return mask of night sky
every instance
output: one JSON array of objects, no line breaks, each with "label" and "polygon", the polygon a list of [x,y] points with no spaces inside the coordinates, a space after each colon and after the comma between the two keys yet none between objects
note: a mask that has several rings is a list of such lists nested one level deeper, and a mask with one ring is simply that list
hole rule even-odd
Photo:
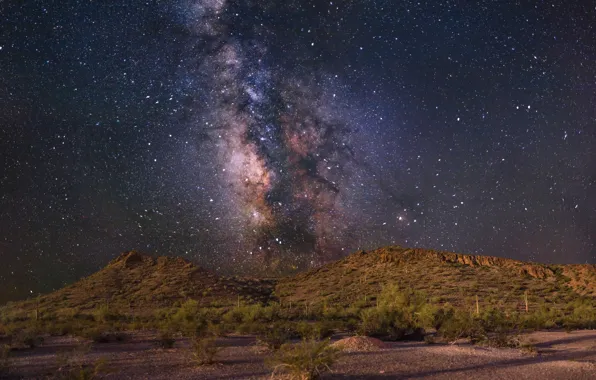
[{"label": "night sky", "polygon": [[0,1],[0,301],[50,291],[101,268],[122,251],[136,249],[152,254],[181,256],[221,273],[275,273],[311,267],[360,249],[393,244],[557,263],[596,263],[596,9],[592,2],[468,1],[261,1],[241,0],[107,1]]}]

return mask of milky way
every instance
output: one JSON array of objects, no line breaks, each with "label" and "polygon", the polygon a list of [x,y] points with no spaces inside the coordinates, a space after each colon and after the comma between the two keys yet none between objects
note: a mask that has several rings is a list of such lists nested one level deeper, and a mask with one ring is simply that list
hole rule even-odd
[{"label": "milky way", "polygon": [[[347,216],[342,205],[342,185],[340,180],[354,161],[353,152],[349,144],[349,122],[333,108],[333,94],[325,93],[320,82],[311,75],[293,75],[292,71],[279,68],[259,36],[269,34],[261,25],[246,33],[235,31],[234,22],[227,19],[238,10],[224,1],[197,1],[186,3],[176,11],[190,13],[191,17],[186,19],[188,27],[197,40],[190,39],[190,44],[203,44],[209,40],[209,47],[193,58],[198,68],[193,73],[202,77],[201,90],[210,92],[207,102],[208,116],[200,131],[207,135],[206,143],[217,145],[217,161],[222,167],[224,184],[229,184],[228,201],[240,229],[242,250],[237,252],[247,260],[246,253],[265,266],[277,265],[282,262],[287,266],[302,267],[339,257],[341,247],[346,245]],[[266,10],[256,5],[251,11],[258,14]]]},{"label": "milky way", "polygon": [[123,250],[137,249],[155,255],[182,256],[221,274],[275,275],[309,268],[358,250],[393,244],[557,263],[596,262],[596,76],[595,11],[589,2],[526,3],[514,1],[434,2],[379,0],[330,1],[304,0],[205,0],[55,1],[0,1],[0,285],[0,302],[62,287],[103,267]]}]

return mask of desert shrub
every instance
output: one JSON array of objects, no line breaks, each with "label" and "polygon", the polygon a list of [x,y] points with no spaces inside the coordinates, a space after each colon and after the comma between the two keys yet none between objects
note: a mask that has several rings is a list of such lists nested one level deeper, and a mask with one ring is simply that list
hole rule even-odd
[{"label": "desert shrub", "polygon": [[245,314],[246,311],[239,308],[234,308],[229,311],[223,315],[222,320],[227,323],[232,324],[241,324],[245,319],[245,318],[249,319],[253,319],[249,317]]},{"label": "desert shrub", "polygon": [[66,308],[61,308],[56,311],[57,318],[62,320],[66,320],[69,321],[79,316],[80,312],[78,308],[68,308],[64,307]]},{"label": "desert shrub", "polygon": [[181,332],[188,336],[198,335],[196,334],[207,329],[208,321],[204,314],[200,312],[199,305],[196,300],[188,300],[182,304],[180,308],[173,313],[167,320],[167,322],[172,330]]},{"label": "desert shrub", "polygon": [[499,331],[499,332],[487,335],[479,342],[489,347],[506,348],[517,348],[521,347],[521,343],[517,335],[512,335],[504,331]]},{"label": "desert shrub", "polygon": [[62,322],[58,323],[55,323],[48,325],[46,329],[47,333],[48,333],[53,336],[63,336],[71,334],[75,331],[74,330],[72,322]]},{"label": "desert shrub", "polygon": [[252,305],[247,305],[236,308],[227,313],[224,317],[228,322],[239,323],[243,322],[246,323],[250,323],[259,321],[264,322],[270,322],[280,318],[280,309],[278,305],[270,305],[264,307],[258,304],[254,304]]},{"label": "desert shrub", "polygon": [[71,354],[66,354],[59,359],[59,361],[63,361],[55,375],[55,379],[66,380],[92,380],[97,378],[104,372],[107,362],[105,358],[101,358],[89,364],[85,364],[79,359],[72,359]]},{"label": "desert shrub", "polygon": [[485,336],[485,331],[480,320],[474,317],[471,313],[459,310],[452,312],[446,317],[438,331],[442,337],[448,340],[456,340],[462,338],[469,338],[473,343],[483,339]]},{"label": "desert shrub", "polygon": [[361,322],[358,328],[357,332],[361,335],[383,338],[389,340],[398,340],[404,337],[411,325],[406,319],[401,311],[393,308],[384,307],[364,309],[361,313]]},{"label": "desert shrub", "polygon": [[481,324],[485,331],[490,332],[497,332],[497,333],[509,331],[514,328],[513,321],[510,320],[502,310],[491,308],[484,310],[480,317],[481,319]]},{"label": "desert shrub", "polygon": [[261,305],[256,304],[252,305],[242,306],[239,310],[243,316],[242,321],[245,322],[251,322],[262,321],[266,320],[265,310]]},{"label": "desert shrub", "polygon": [[217,337],[222,337],[226,336],[229,332],[233,330],[232,326],[225,323],[216,323],[208,322],[206,330],[198,331],[196,335],[201,336],[209,335]]},{"label": "desert shrub", "polygon": [[343,329],[344,329],[350,332],[357,332],[357,331],[359,327],[360,323],[359,319],[355,318],[350,318],[341,325]]},{"label": "desert shrub", "polygon": [[295,330],[288,323],[278,322],[280,323],[275,323],[261,331],[258,335],[258,340],[270,349],[275,350],[279,349],[279,348],[296,334]]},{"label": "desert shrub", "polygon": [[171,331],[167,330],[161,330],[158,335],[157,340],[157,345],[161,348],[168,349],[173,347],[175,343],[175,340]]},{"label": "desert shrub", "polygon": [[447,304],[442,307],[436,310],[433,321],[434,325],[432,327],[436,329],[437,330],[439,330],[444,323],[448,320],[454,316],[455,310],[452,306],[451,304]]},{"label": "desert shrub", "polygon": [[271,322],[280,319],[282,316],[282,311],[280,305],[276,303],[268,305],[262,308],[261,313],[261,317],[263,321],[266,321]]},{"label": "desert shrub", "polygon": [[315,324],[315,337],[319,339],[323,339],[330,338],[334,333],[334,324],[328,321],[324,321],[319,323]]},{"label": "desert shrub", "polygon": [[487,335],[480,343],[487,346],[491,347],[504,348],[512,348],[519,349],[523,352],[527,354],[536,354],[536,348],[531,342],[525,341],[523,337],[516,333],[512,333],[504,331],[499,331],[499,332]]},{"label": "desert shrub", "polygon": [[571,304],[571,310],[570,315],[566,317],[563,323],[566,328],[577,329],[583,328],[587,329],[591,329],[596,328],[596,307],[588,301],[582,300],[577,300]]},{"label": "desert shrub", "polygon": [[145,326],[144,325],[143,321],[135,317],[129,325],[129,330],[136,331],[143,330]]},{"label": "desert shrub", "polygon": [[218,353],[221,349],[217,344],[216,339],[213,337],[198,336],[193,338],[192,343],[192,350],[193,362],[199,366],[206,365],[214,364],[216,362],[215,358]]},{"label": "desert shrub", "polygon": [[409,289],[405,290],[400,289],[397,285],[388,285],[383,288],[377,299],[377,305],[380,307],[384,307],[404,309],[409,308],[417,310],[427,303],[425,294],[424,293]]},{"label": "desert shrub", "polygon": [[309,322],[305,321],[300,321],[295,325],[295,329],[298,335],[303,339],[307,339],[311,337],[313,328],[311,324]]},{"label": "desert shrub", "polygon": [[261,334],[264,330],[265,329],[261,323],[243,323],[241,324],[236,326],[236,331],[241,334],[253,334],[257,335]]},{"label": "desert shrub", "polygon": [[393,340],[401,339],[405,337],[411,338],[415,336],[422,339],[424,328],[433,327],[435,328],[442,323],[441,309],[429,304],[425,293],[409,289],[403,290],[394,284],[384,287],[377,299],[377,307],[361,310],[360,315],[361,324],[356,331],[361,334]]},{"label": "desert shrub", "polygon": [[93,314],[94,317],[97,322],[104,323],[117,320],[121,318],[119,314],[111,310],[108,303],[103,303],[96,308]]},{"label": "desert shrub", "polygon": [[44,340],[37,329],[23,329],[25,330],[15,331],[11,337],[11,345],[19,347],[34,348],[42,344]]},{"label": "desert shrub", "polygon": [[541,305],[539,309],[531,313],[522,314],[520,317],[520,327],[527,329],[547,329],[554,328],[558,326],[557,322],[559,318],[556,310],[552,309],[545,305]]},{"label": "desert shrub", "polygon": [[322,317],[327,320],[334,320],[341,319],[345,317],[345,312],[343,308],[340,308],[331,306],[327,306],[323,309],[322,313]]},{"label": "desert shrub", "polygon": [[297,335],[304,339],[323,339],[331,337],[333,334],[333,324],[329,321],[324,321],[312,323],[309,323],[305,321],[301,321],[296,324],[295,328]]},{"label": "desert shrub", "polygon": [[337,359],[339,352],[336,348],[331,347],[328,340],[319,341],[315,340],[304,340],[299,343],[294,345],[290,344],[285,344],[266,362],[273,370],[273,376],[279,371],[286,372],[290,379],[303,380],[317,379],[325,372],[330,370],[330,368]]}]

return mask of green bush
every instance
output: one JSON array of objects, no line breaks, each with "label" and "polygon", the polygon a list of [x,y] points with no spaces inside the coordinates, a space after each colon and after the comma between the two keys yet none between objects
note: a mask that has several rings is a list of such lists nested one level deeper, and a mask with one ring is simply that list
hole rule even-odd
[{"label": "green bush", "polygon": [[207,327],[204,331],[200,331],[195,335],[200,336],[207,336],[224,337],[231,331],[234,329],[229,325],[225,323],[216,323],[208,322]]},{"label": "green bush", "polygon": [[107,322],[116,320],[120,318],[120,315],[110,310],[109,304],[105,303],[99,305],[94,312],[94,316],[96,321],[98,322],[105,323]]},{"label": "green bush", "polygon": [[309,322],[305,321],[299,321],[295,326],[296,331],[300,338],[305,339],[311,338],[313,333],[313,328],[311,324]]},{"label": "green bush", "polygon": [[557,327],[560,316],[556,310],[549,307],[545,305],[541,305],[539,309],[533,312],[520,315],[520,327],[527,329],[532,329],[536,330],[541,329],[548,329]]},{"label": "green bush", "polygon": [[377,299],[377,307],[365,309],[360,312],[360,324],[357,330],[359,334],[378,337],[391,340],[398,340],[406,337],[410,338],[415,336],[421,339],[425,328],[436,327],[442,323],[444,311],[435,306],[428,304],[427,297],[424,293],[410,289],[402,290],[396,285],[385,286]]},{"label": "green bush", "polygon": [[502,310],[492,308],[488,308],[480,316],[483,329],[488,332],[497,332],[497,333],[509,331],[513,329],[514,325],[512,320],[510,320]]},{"label": "green bush", "polygon": [[584,300],[577,300],[571,304],[572,311],[569,316],[566,318],[565,325],[577,329],[581,328],[588,329],[592,329],[596,328],[596,308],[594,304],[590,301]]},{"label": "green bush", "polygon": [[262,334],[262,333],[266,328],[267,327],[264,328],[262,324],[258,323],[242,323],[236,327],[236,331],[241,334],[253,334],[257,335]]},{"label": "green bush", "polygon": [[217,346],[216,338],[212,337],[196,336],[192,341],[192,351],[193,359],[194,363],[200,366],[204,365],[208,365],[216,363],[215,357],[222,348]]},{"label": "green bush", "polygon": [[294,336],[297,334],[288,323],[279,322],[275,323],[262,331],[258,336],[258,340],[265,345],[270,349],[275,350],[279,349],[281,346]]},{"label": "green bush", "polygon": [[317,379],[325,372],[330,370],[330,368],[337,359],[339,352],[338,350],[330,346],[328,340],[321,341],[313,340],[304,340],[299,343],[294,345],[290,344],[285,344],[266,362],[273,370],[273,376],[279,371],[285,372],[290,379],[303,380]]},{"label": "green bush", "polygon": [[387,307],[386,307],[364,309],[361,313],[361,322],[357,331],[361,335],[383,338],[389,340],[398,340],[403,338],[407,332],[412,326],[407,322],[403,313],[399,310]]},{"label": "green bush", "polygon": [[234,324],[240,324],[244,322],[246,318],[248,322],[254,322],[254,318],[251,317],[246,315],[246,311],[239,308],[234,308],[223,315],[222,319],[225,323]]},{"label": "green bush", "polygon": [[313,330],[311,337],[315,339],[324,339],[329,338],[333,335],[334,331],[333,325],[332,322],[328,321],[324,321],[320,322],[314,323]]},{"label": "green bush", "polygon": [[486,335],[480,319],[474,317],[471,313],[460,310],[449,312],[438,331],[442,337],[448,340],[456,340],[462,338],[467,338],[474,342],[484,339]]}]

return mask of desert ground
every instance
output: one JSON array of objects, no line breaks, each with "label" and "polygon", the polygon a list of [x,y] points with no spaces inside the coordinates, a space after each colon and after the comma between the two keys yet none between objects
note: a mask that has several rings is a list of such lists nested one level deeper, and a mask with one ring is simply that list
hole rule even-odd
[{"label": "desert ground", "polygon": [[[382,342],[386,347],[364,351],[344,352],[328,373],[322,375],[323,379],[539,379],[596,379],[596,330],[567,331],[544,331],[525,334],[521,338],[533,346],[532,350],[492,348],[469,344],[464,341],[444,344],[428,344],[424,342]],[[272,371],[263,362],[270,353],[265,347],[259,346],[254,336],[231,336],[219,339],[218,344],[224,347],[218,355],[218,364],[198,367],[190,361],[189,342],[179,338],[172,349],[157,348],[156,334],[148,332],[130,333],[124,341],[91,345],[74,337],[48,337],[41,346],[32,349],[16,351],[11,357],[10,370],[4,378],[13,379],[40,379],[61,378],[61,367],[67,361],[87,364],[103,360],[105,364],[97,379],[271,379]],[[338,334],[331,339],[336,340],[346,337]]]}]

